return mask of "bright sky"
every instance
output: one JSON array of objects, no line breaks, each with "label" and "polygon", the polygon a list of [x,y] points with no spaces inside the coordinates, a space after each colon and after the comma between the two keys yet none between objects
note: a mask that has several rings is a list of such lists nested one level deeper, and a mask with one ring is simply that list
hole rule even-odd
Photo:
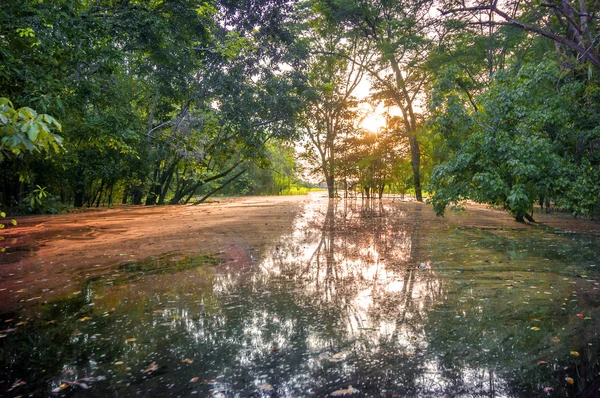
[{"label": "bright sky", "polygon": [[[394,115],[398,114],[397,109],[393,108],[386,108],[382,103],[375,107],[365,102],[361,104],[360,109],[365,111],[366,116],[360,124],[360,126],[372,132],[377,133],[379,129],[380,129],[386,125],[384,114],[387,113]],[[367,98],[371,87],[371,83],[367,75],[361,82],[354,91],[354,95],[360,100]]]}]

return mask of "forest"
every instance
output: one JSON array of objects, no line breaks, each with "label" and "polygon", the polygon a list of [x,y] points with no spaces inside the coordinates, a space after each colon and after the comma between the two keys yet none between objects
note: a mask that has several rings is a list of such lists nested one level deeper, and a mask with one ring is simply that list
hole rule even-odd
[{"label": "forest", "polygon": [[[215,194],[301,194],[320,181],[331,197],[353,195],[380,197],[385,193],[408,194],[431,204],[438,215],[469,200],[502,208],[518,221],[533,220],[533,207],[564,210],[576,216],[592,217],[600,212],[600,36],[597,4],[590,1],[551,1],[363,0],[8,0],[0,11],[0,213],[57,213],[71,208],[137,204],[154,205],[201,202]],[[362,121],[378,111],[385,124],[373,130]],[[358,93],[366,84],[368,95]]]}]

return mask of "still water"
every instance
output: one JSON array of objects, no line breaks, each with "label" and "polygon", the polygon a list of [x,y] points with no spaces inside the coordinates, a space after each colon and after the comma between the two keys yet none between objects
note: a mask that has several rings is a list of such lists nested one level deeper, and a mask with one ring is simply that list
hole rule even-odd
[{"label": "still water", "polygon": [[231,244],[228,262],[209,256],[193,258],[165,256],[142,263],[123,265],[108,276],[87,280],[80,291],[63,300],[47,303],[24,313],[0,315],[0,396],[83,396],[322,397],[329,396],[380,397],[534,397],[599,396],[600,380],[600,277],[600,237],[566,233],[537,226],[526,229],[485,229],[454,226],[432,216],[429,207],[405,202],[308,200],[294,222],[294,230],[259,252]]}]

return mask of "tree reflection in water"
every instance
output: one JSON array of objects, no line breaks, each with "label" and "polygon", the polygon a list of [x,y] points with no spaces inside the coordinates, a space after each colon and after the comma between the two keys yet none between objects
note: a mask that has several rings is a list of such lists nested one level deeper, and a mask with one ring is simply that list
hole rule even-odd
[{"label": "tree reflection in water", "polygon": [[[204,266],[195,259],[156,259],[103,279],[87,281],[83,296],[39,307],[37,314],[30,314],[29,325],[0,340],[2,393],[21,380],[18,393],[49,395],[62,381],[93,377],[90,390],[66,389],[70,394],[186,396],[192,394],[229,397],[262,396],[296,397],[323,396],[352,385],[363,396],[451,396],[456,397],[545,396],[544,386],[553,386],[556,396],[568,396],[589,387],[597,375],[597,321],[574,325],[570,316],[556,317],[574,286],[568,278],[558,278],[556,273],[566,269],[564,237],[555,238],[540,230],[530,239],[522,234],[512,241],[509,233],[454,229],[437,220],[434,225],[419,205],[376,201],[336,201],[310,200],[296,220],[292,233],[256,254],[232,243],[226,256],[232,260],[219,266]],[[537,294],[525,285],[518,297],[537,304],[534,308],[517,300],[509,288],[528,280],[527,262],[537,262],[547,258],[545,272],[530,269],[536,285],[545,287]],[[595,317],[598,300],[582,294],[577,310]],[[596,244],[571,242],[573,252],[588,253],[585,262],[594,256]],[[546,246],[550,249],[531,249],[541,236],[564,244]],[[564,377],[578,375],[577,387],[565,384]],[[576,361],[568,355],[571,349],[582,353]],[[155,273],[155,268],[173,269],[173,273]],[[542,367],[536,363],[542,358],[553,363]],[[531,328],[532,318],[540,325],[539,332]],[[556,301],[544,294],[544,289],[552,290]],[[560,260],[553,272],[553,257]]]}]

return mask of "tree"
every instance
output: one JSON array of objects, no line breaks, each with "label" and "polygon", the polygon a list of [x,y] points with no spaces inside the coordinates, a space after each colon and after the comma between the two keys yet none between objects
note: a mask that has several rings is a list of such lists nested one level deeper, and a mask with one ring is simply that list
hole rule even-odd
[{"label": "tree", "polygon": [[351,35],[360,35],[374,44],[378,56],[374,63],[360,65],[371,76],[376,93],[373,98],[385,101],[386,105],[397,106],[401,111],[404,128],[410,143],[411,162],[416,198],[421,202],[422,194],[420,167],[420,151],[418,135],[420,118],[416,105],[421,99],[429,76],[427,65],[428,55],[433,47],[432,37],[435,33],[434,26],[436,22],[430,15],[433,3],[428,0],[412,0],[396,2],[352,0],[324,0],[323,5],[323,13],[339,24],[351,26]]},{"label": "tree", "polygon": [[497,0],[491,1],[476,1],[468,6],[454,1],[448,1],[441,12],[445,15],[456,15],[467,24],[473,24],[491,26],[512,26],[552,40],[559,51],[566,51],[576,54],[578,60],[586,60],[596,68],[600,68],[599,23],[597,4],[587,1],[554,0],[542,2],[524,2],[512,1],[504,2],[499,6]]},{"label": "tree", "polygon": [[[356,37],[348,39],[342,35],[342,31],[317,15],[311,14],[305,34],[311,38],[308,43],[311,53],[308,64],[307,91],[307,102],[304,108],[303,121],[303,129],[308,140],[304,157],[317,168],[326,181],[329,199],[335,197],[337,159],[341,137],[351,133],[355,128],[358,101],[352,94],[364,76],[364,71],[356,65],[366,62],[370,56],[362,41]],[[344,58],[338,55],[344,53]]]},{"label": "tree", "polygon": [[[34,110],[28,107],[23,107],[16,109],[10,100],[6,98],[0,98],[0,165],[6,159],[22,157],[24,153],[41,152],[45,152],[52,149],[58,152],[62,141],[61,137],[53,132],[53,130],[61,131],[62,126],[56,119],[47,114],[39,114]],[[5,218],[6,214],[0,210],[0,218]],[[4,228],[6,224],[0,223],[0,229]],[[11,223],[16,226],[16,221],[12,219]],[[40,199],[42,191],[44,190],[40,189]]]},{"label": "tree", "polygon": [[532,206],[541,197],[550,197],[576,213],[591,214],[599,205],[597,196],[593,199],[596,191],[588,179],[598,161],[598,154],[593,145],[599,138],[597,117],[581,118],[582,114],[590,112],[589,101],[585,92],[596,86],[586,87],[579,79],[564,73],[555,62],[546,61],[526,66],[515,76],[510,73],[498,73],[487,91],[478,98],[476,112],[464,107],[465,99],[460,100],[460,89],[456,87],[446,92],[444,101],[434,104],[435,124],[440,132],[454,130],[447,160],[435,169],[432,179],[433,207],[441,215],[448,204],[457,204],[466,199],[500,206],[509,211],[519,222],[526,218],[532,221]]}]

